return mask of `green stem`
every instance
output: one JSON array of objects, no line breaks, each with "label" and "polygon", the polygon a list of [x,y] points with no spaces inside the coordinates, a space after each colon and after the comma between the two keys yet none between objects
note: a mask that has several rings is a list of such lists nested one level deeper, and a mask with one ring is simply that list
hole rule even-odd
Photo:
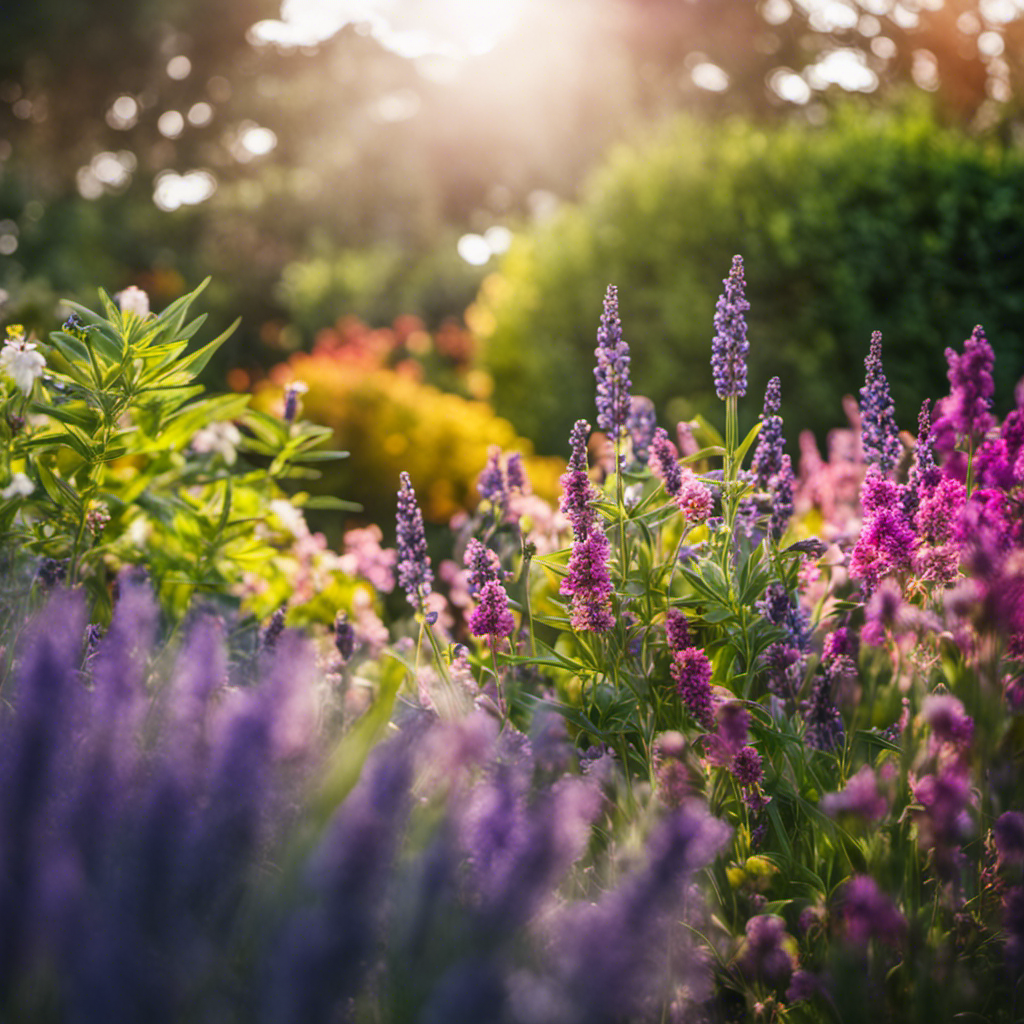
[{"label": "green stem", "polygon": [[615,442],[615,471],[616,481],[617,511],[619,523],[620,557],[623,586],[625,587],[628,575],[628,554],[626,546],[624,495],[624,483],[622,475],[620,455],[621,449],[621,432],[617,430]]}]

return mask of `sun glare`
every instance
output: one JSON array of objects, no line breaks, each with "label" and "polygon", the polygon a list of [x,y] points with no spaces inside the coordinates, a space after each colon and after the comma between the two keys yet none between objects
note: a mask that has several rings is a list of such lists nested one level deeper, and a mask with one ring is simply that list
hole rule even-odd
[{"label": "sun glare", "polygon": [[382,45],[403,56],[418,57],[436,54],[457,58],[473,56],[488,52],[511,30],[530,0],[430,0],[429,4],[418,0],[283,0],[280,19],[260,21],[249,30],[252,43],[294,47],[316,45],[351,24],[375,37]]}]

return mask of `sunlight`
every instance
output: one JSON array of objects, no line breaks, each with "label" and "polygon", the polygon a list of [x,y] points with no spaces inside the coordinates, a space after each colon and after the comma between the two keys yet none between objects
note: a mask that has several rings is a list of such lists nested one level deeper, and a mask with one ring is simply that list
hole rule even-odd
[{"label": "sunlight", "polygon": [[383,46],[403,56],[418,57],[435,54],[459,58],[487,53],[512,29],[530,0],[433,0],[428,4],[410,0],[283,0],[280,20],[263,20],[250,29],[250,40],[257,45],[273,44],[284,47],[311,46],[324,41],[346,26],[352,24],[374,36]]}]

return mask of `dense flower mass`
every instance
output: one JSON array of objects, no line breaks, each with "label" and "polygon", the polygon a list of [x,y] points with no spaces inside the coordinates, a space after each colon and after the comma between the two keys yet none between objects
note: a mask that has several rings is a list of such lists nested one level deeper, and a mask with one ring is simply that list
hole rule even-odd
[{"label": "dense flower mass", "polygon": [[688,647],[674,654],[670,670],[676,686],[676,690],[688,712],[703,728],[710,731],[714,726],[714,703],[710,683],[712,672],[711,663],[703,650],[696,647]]},{"label": "dense flower mass", "polygon": [[718,300],[714,319],[715,335],[712,342],[712,353],[711,362],[716,392],[719,398],[724,400],[728,397],[742,397],[746,394],[748,342],[745,314],[751,308],[745,297],[745,283],[742,257],[736,254],[733,258],[730,274],[723,282],[724,290]]},{"label": "dense flower mass", "polygon": [[560,593],[572,599],[571,621],[574,628],[592,632],[605,632],[613,628],[615,621],[612,609],[612,597],[614,590],[608,566],[610,546],[607,536],[601,528],[595,527],[583,539],[575,541],[572,548],[567,574],[561,582]]},{"label": "dense flower mass", "polygon": [[479,596],[479,603],[469,619],[469,630],[475,636],[507,637],[511,635],[515,627],[514,617],[508,607],[508,598],[504,588],[498,580],[492,578],[482,586]]},{"label": "dense flower mass", "polygon": [[601,429],[616,439],[626,427],[630,416],[630,348],[623,338],[618,308],[618,293],[614,285],[609,285],[607,291],[597,336],[595,377],[596,385],[597,425]]},{"label": "dense flower mass", "polygon": [[985,435],[994,422],[991,410],[994,392],[994,353],[981,325],[976,325],[970,338],[965,341],[962,354],[958,355],[952,347],[946,349],[950,395],[940,403],[941,407],[935,426],[936,433],[941,435],[951,430],[959,437],[977,440]]},{"label": "dense flower mass", "polygon": [[428,554],[422,515],[408,474],[404,472],[400,476],[401,487],[398,493],[396,524],[398,559],[397,568],[399,583],[405,589],[409,602],[416,608],[420,608],[424,599],[431,593],[433,575]]}]

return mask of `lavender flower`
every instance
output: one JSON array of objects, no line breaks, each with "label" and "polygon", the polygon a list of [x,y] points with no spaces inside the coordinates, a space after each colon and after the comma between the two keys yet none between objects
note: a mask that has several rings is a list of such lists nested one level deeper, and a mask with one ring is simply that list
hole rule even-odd
[{"label": "lavender flower", "polygon": [[745,284],[742,256],[736,255],[733,259],[730,274],[723,282],[724,290],[717,301],[714,325],[716,332],[712,342],[712,355],[711,362],[717,396],[723,400],[729,397],[742,397],[746,394],[747,372],[746,361],[749,349],[747,338],[747,326],[744,314],[751,308],[744,294]]},{"label": "lavender flower", "polygon": [[651,470],[662,479],[666,494],[673,499],[677,497],[682,485],[682,475],[678,460],[678,453],[674,445],[663,428],[657,427],[650,444],[650,453],[649,462]]},{"label": "lavender flower", "polygon": [[947,348],[945,353],[948,364],[948,377],[951,389],[950,397],[943,401],[941,414],[934,427],[937,433],[953,430],[957,436],[977,440],[988,432],[994,422],[990,411],[994,393],[994,353],[981,325],[977,325],[964,345],[963,353],[959,355],[951,348]]},{"label": "lavender flower", "polygon": [[1001,862],[1011,864],[1019,864],[1024,863],[1024,813],[1013,811],[1008,811],[1001,814],[993,826],[993,838]]},{"label": "lavender flower", "polygon": [[898,945],[906,933],[907,925],[906,920],[870,876],[858,875],[850,879],[843,888],[840,905],[840,912],[846,939],[854,946],[865,947],[872,938],[890,945]]},{"label": "lavender flower", "polygon": [[753,746],[742,746],[734,756],[729,769],[744,789],[753,788],[759,786],[763,778],[763,768],[760,754]]},{"label": "lavender flower", "polygon": [[496,445],[490,447],[487,464],[478,479],[477,488],[481,498],[495,506],[504,504],[507,500],[508,494],[508,484],[500,463],[501,449]]},{"label": "lavender flower", "polygon": [[307,393],[309,389],[307,384],[302,381],[294,381],[286,387],[285,392],[283,415],[283,419],[288,423],[293,423],[296,417],[298,410],[298,403],[301,395]]},{"label": "lavender flower", "polygon": [[912,519],[925,495],[938,484],[942,474],[936,465],[933,447],[929,399],[925,399],[920,410],[918,422],[918,433],[915,446],[915,461],[910,471],[904,496],[904,509],[908,518]]},{"label": "lavender flower", "polygon": [[623,340],[621,324],[619,319],[617,288],[609,284],[604,302],[604,309],[597,334],[595,378],[597,385],[596,403],[598,412],[597,426],[616,439],[626,426],[630,412],[630,357],[628,344]]},{"label": "lavender flower", "polygon": [[822,811],[833,818],[846,814],[861,818],[867,822],[883,820],[889,809],[888,801],[879,791],[876,775],[869,765],[863,765],[859,771],[849,779],[845,788],[839,792],[825,794],[821,800]]},{"label": "lavender flower", "polygon": [[606,535],[600,528],[595,528],[581,540],[574,541],[570,557],[567,576],[563,578],[560,587],[560,594],[572,597],[571,623],[575,629],[597,632],[605,632],[613,628],[615,622],[611,604],[613,589],[608,564],[610,545]]},{"label": "lavender flower", "polygon": [[408,473],[403,471],[400,476],[401,486],[399,490],[396,521],[398,557],[397,565],[399,582],[406,592],[410,603],[415,609],[421,609],[424,598],[430,594],[433,578],[428,555],[422,515]]},{"label": "lavender flower", "polygon": [[596,494],[587,474],[588,465],[586,444],[590,429],[589,423],[582,419],[575,422],[570,436],[571,446],[571,455],[567,470],[560,479],[563,492],[560,501],[560,508],[569,520],[576,540],[583,540],[589,533],[594,521],[594,513],[590,503]]},{"label": "lavender flower", "polygon": [[665,627],[667,641],[669,649],[673,654],[678,653],[692,646],[688,622],[685,615],[680,609],[670,608],[666,614]]},{"label": "lavender flower", "polygon": [[751,977],[773,987],[787,985],[795,967],[795,959],[790,949],[796,944],[786,931],[785,920],[775,915],[758,915],[747,921],[746,928],[746,938],[740,963],[746,973]]},{"label": "lavender flower", "polygon": [[865,386],[860,389],[861,433],[861,442],[865,460],[868,464],[877,464],[883,473],[889,473],[899,461],[901,450],[889,386],[882,365],[881,350],[882,332],[874,331],[871,338],[869,353],[865,360],[866,374]]},{"label": "lavender flower", "polygon": [[794,509],[793,494],[795,478],[789,454],[782,454],[780,461],[780,469],[772,478],[769,489],[772,499],[772,509],[769,525],[770,533],[776,542],[781,539],[787,528]]},{"label": "lavender flower", "polygon": [[503,580],[503,574],[497,553],[487,547],[478,539],[474,537],[469,540],[464,555],[464,563],[467,569],[467,583],[470,595],[477,595],[485,584],[493,580]]},{"label": "lavender flower", "polygon": [[632,440],[634,459],[641,464],[647,464],[649,447],[657,425],[654,404],[650,399],[643,396],[632,396],[630,406],[630,412],[627,424]]},{"label": "lavender flower", "polygon": [[334,645],[343,664],[348,662],[352,658],[356,644],[356,637],[355,630],[344,611],[338,611],[334,625]]},{"label": "lavender flower", "polygon": [[710,683],[713,667],[704,651],[695,647],[689,647],[675,654],[670,669],[671,676],[675,682],[677,691],[691,717],[707,731],[714,729],[714,703]]},{"label": "lavender flower", "polygon": [[504,588],[495,578],[485,583],[481,589],[479,597],[479,603],[470,616],[468,624],[471,633],[476,636],[506,637],[511,635],[515,628],[515,620],[508,608],[508,598]]},{"label": "lavender flower", "polygon": [[773,478],[782,470],[782,460],[785,442],[782,432],[783,421],[779,413],[781,405],[781,379],[776,376],[769,381],[766,389],[763,410],[760,416],[762,426],[752,460],[751,467],[755,475],[755,484],[758,489],[767,491]]},{"label": "lavender flower", "polygon": [[523,464],[521,453],[515,452],[508,456],[506,463],[506,480],[509,491],[523,494],[528,490],[529,484]]},{"label": "lavender flower", "polygon": [[808,745],[814,749],[825,751],[834,751],[842,745],[844,737],[844,727],[841,715],[832,698],[832,677],[828,674],[817,676],[813,684],[810,697],[803,705],[804,718],[806,727],[805,738]]}]

